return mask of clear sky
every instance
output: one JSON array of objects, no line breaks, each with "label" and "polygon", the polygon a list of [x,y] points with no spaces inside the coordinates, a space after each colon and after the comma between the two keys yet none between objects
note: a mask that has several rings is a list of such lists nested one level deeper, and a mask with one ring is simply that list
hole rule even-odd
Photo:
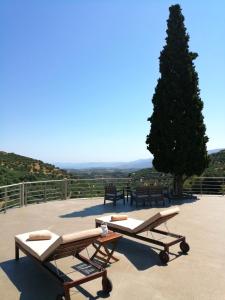
[{"label": "clear sky", "polygon": [[[151,100],[158,77],[159,62],[158,58],[165,42],[165,32],[169,5],[178,3],[167,0],[64,0],[0,0],[0,99],[1,103],[0,126],[0,150],[11,152],[51,162],[127,161],[149,157],[145,142],[150,126],[146,119],[153,113]],[[208,149],[225,148],[225,1],[186,0],[180,2],[185,18],[185,24],[190,35],[190,49],[200,55],[195,62],[200,80],[201,97],[204,102],[204,114],[209,138]]]}]

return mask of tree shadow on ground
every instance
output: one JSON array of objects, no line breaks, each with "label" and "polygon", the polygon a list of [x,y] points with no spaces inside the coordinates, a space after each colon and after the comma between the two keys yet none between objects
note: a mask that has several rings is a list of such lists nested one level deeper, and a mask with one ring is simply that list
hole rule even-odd
[{"label": "tree shadow on ground", "polygon": [[[73,211],[73,212],[62,215],[59,216],[62,218],[66,218],[81,217],[94,216],[101,215],[107,213],[121,213],[121,212],[125,213],[132,211],[137,210],[137,208],[133,206],[128,205],[124,205],[121,203],[119,203],[115,206],[112,205],[112,203],[111,203],[104,204],[99,204],[88,207],[83,208],[85,209],[79,210]],[[138,209],[143,209],[143,207],[139,207]]]},{"label": "tree shadow on ground", "polygon": [[[56,300],[58,295],[62,295],[63,289],[58,280],[54,279],[52,275],[44,270],[43,267],[31,259],[27,257],[23,257],[18,261],[14,260],[10,260],[0,263],[0,266],[10,280],[20,293],[20,300],[38,300],[42,299],[49,300]],[[93,300],[101,298],[105,298],[109,296],[105,294],[101,291],[97,291],[96,296],[92,295],[86,290],[83,287],[79,286],[71,290],[71,293],[77,293],[79,292],[84,295],[84,299],[88,299]]]},{"label": "tree shadow on ground", "polygon": [[199,199],[196,197],[189,197],[191,198],[177,199],[174,198],[170,200],[172,201],[166,201],[166,205],[164,206],[161,202],[153,202],[151,206],[147,203],[148,204],[144,205],[142,203],[138,203],[138,205],[133,204],[132,206],[127,202],[125,205],[121,202],[117,203],[117,205],[113,206],[111,202],[106,203],[105,205],[103,204],[92,205],[81,210],[78,210],[65,214],[58,216],[61,218],[69,218],[82,217],[95,216],[102,215],[106,213],[126,213],[139,210],[146,209],[154,208],[158,208],[162,210],[172,206],[182,205],[187,203],[191,203],[196,201]]}]

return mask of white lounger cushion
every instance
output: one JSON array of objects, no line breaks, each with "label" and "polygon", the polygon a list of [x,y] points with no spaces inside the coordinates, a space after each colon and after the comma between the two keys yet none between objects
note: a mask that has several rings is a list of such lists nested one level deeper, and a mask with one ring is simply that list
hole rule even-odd
[{"label": "white lounger cushion", "polygon": [[174,214],[178,214],[180,210],[179,209],[178,207],[174,207],[157,213],[145,221],[129,218],[127,220],[119,221],[115,221],[111,222],[111,215],[98,218],[96,218],[97,223],[105,222],[109,224],[111,228],[116,228],[132,233],[136,233],[146,230],[144,229],[149,230],[153,228],[155,224],[156,220],[160,222],[160,219],[162,219],[162,223],[164,222],[162,218],[164,217],[168,217],[169,218],[174,216]]},{"label": "white lounger cushion", "polygon": [[51,255],[51,254],[59,245],[93,237],[100,236],[102,233],[102,228],[95,228],[95,229],[80,231],[82,232],[77,232],[60,236],[49,231],[45,230],[45,233],[49,233],[51,235],[51,239],[47,240],[37,240],[33,241],[29,240],[29,236],[34,233],[34,234],[37,232],[31,232],[25,233],[15,236],[15,241],[19,244],[28,252],[39,260],[44,261],[47,257]]},{"label": "white lounger cushion", "polygon": [[106,216],[98,218],[95,220],[101,223],[102,222],[106,222],[104,223],[110,224],[110,226],[116,229],[116,228],[125,230],[132,233],[136,227],[137,227],[143,223],[143,222],[144,221],[131,218],[126,219],[128,220],[115,221],[111,221],[111,215],[107,216]]},{"label": "white lounger cushion", "polygon": [[36,258],[41,261],[44,261],[61,243],[61,238],[60,236],[49,231],[48,231],[51,235],[51,239],[47,240],[42,240],[30,241],[29,239],[29,235],[33,232],[31,232],[20,234],[16,236],[15,237],[16,242],[21,245],[24,249]]}]

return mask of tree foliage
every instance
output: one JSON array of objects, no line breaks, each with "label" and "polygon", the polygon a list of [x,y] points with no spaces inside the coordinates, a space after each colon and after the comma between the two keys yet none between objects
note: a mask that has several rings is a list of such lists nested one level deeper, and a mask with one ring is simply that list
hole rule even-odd
[{"label": "tree foliage", "polygon": [[160,54],[160,71],[161,75],[159,79],[152,99],[153,105],[153,111],[152,116],[148,119],[151,123],[151,129],[146,141],[148,150],[154,155],[153,164],[157,171],[174,174],[175,188],[177,193],[181,193],[184,180],[188,177],[194,175],[200,175],[208,165],[208,157],[206,147],[208,139],[206,135],[206,130],[202,113],[203,103],[200,97],[200,91],[198,85],[198,76],[193,61],[198,55],[190,51],[188,46],[189,36],[184,25],[184,18],[179,5],[173,5],[169,8],[170,14],[167,23],[167,31],[166,44]]}]

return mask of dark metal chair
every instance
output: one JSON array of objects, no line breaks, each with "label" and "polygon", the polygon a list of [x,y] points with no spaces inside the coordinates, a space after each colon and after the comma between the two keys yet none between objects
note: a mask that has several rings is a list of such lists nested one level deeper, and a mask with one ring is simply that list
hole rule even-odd
[{"label": "dark metal chair", "polygon": [[125,198],[124,189],[120,190],[117,190],[116,186],[113,184],[109,184],[105,186],[104,204],[105,206],[106,200],[108,200],[113,201],[113,205],[116,206],[116,202],[120,200],[123,200],[124,205],[125,203]]},{"label": "dark metal chair", "polygon": [[142,205],[145,205],[147,201],[148,202],[150,203],[149,188],[149,186],[140,186],[136,187],[135,191],[132,191],[131,196],[131,204],[132,206],[134,200],[136,202],[136,206],[138,206],[138,203],[142,202]]},{"label": "dark metal chair", "polygon": [[132,192],[131,197],[131,206],[135,200],[137,207],[138,203],[142,203],[142,205],[145,205],[147,203],[152,206],[153,201],[155,204],[162,203],[165,207],[165,202],[168,197],[166,197],[166,192],[165,187],[159,186],[140,186],[136,187],[135,191]]},{"label": "dark metal chair", "polygon": [[165,207],[165,202],[167,198],[165,195],[167,190],[162,186],[150,186],[149,189],[149,193],[150,201],[152,202],[154,201],[157,205],[160,201],[161,204],[162,202]]}]

